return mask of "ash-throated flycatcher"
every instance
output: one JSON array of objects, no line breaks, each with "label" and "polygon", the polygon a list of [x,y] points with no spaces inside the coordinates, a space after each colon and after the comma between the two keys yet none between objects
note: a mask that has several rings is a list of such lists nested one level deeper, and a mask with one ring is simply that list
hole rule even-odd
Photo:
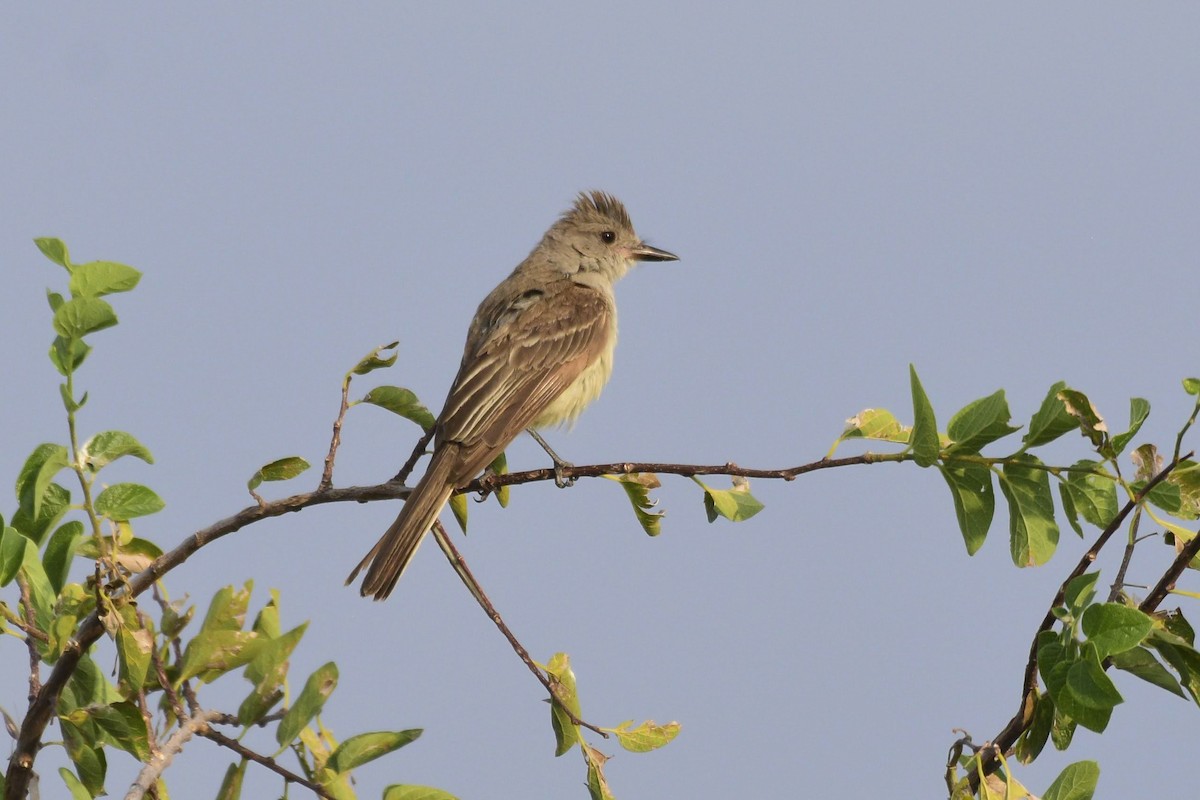
[{"label": "ash-throated flycatcher", "polygon": [[367,571],[360,592],[381,601],[388,596],[454,490],[469,483],[523,431],[571,422],[598,396],[610,376],[617,337],[617,316],[612,285],[637,261],[675,261],[679,257],[641,242],[622,203],[610,195],[596,191],[580,194],[573,206],[549,229],[527,258],[483,300],[471,322],[461,365],[435,427],[433,454],[426,472],[407,499],[399,516],[346,580],[350,584],[364,567]]}]

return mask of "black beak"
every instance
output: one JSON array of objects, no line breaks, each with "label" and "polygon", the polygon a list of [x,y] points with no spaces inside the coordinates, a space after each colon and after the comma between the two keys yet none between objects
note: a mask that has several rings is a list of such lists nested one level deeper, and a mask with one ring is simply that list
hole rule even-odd
[{"label": "black beak", "polygon": [[634,259],[640,261],[664,262],[667,261],[678,261],[679,257],[667,251],[660,249],[641,243],[632,249],[631,254]]}]

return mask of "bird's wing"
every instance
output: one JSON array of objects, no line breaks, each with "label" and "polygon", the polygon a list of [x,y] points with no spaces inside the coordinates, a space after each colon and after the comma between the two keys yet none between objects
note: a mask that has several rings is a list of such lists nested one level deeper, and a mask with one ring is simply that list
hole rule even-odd
[{"label": "bird's wing", "polygon": [[612,313],[608,299],[595,289],[570,283],[541,295],[530,291],[496,313],[502,324],[492,324],[484,340],[467,352],[438,422],[438,442],[457,442],[463,455],[456,479],[468,481],[489,463],[587,368],[605,351],[612,335]]}]

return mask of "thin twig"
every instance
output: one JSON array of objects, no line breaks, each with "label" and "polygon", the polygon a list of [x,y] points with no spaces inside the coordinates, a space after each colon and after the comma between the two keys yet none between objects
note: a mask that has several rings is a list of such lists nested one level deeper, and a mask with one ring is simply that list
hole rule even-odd
[{"label": "thin twig", "polygon": [[331,794],[318,784],[284,767],[270,757],[264,756],[246,747],[239,742],[211,728],[207,728],[197,734],[231,750],[247,760],[252,761],[283,777],[285,781],[305,787],[320,797],[329,800],[338,800],[335,796]]},{"label": "thin twig", "polygon": [[349,406],[348,393],[351,380],[351,373],[347,373],[342,382],[341,397],[339,411],[333,424],[333,430],[330,447],[324,463],[324,470],[318,486],[318,491],[330,488],[332,484],[332,477],[336,453],[340,445],[342,425]]},{"label": "thin twig", "polygon": [[425,454],[425,449],[434,436],[435,429],[431,427],[423,433],[422,437],[418,441],[408,459],[397,474],[389,482],[403,485],[411,473],[420,457]]},{"label": "thin twig", "polygon": [[[793,467],[777,469],[743,468],[732,462],[714,465],[703,465],[651,462],[619,462],[581,466],[565,466],[560,470],[563,478],[597,477],[614,474],[652,473],[673,474],[688,477],[706,475],[724,475],[763,479],[779,479],[790,481],[803,474],[820,470],[853,465],[887,462],[897,463],[912,459],[911,454],[899,453],[892,454],[866,453],[861,455],[839,458],[827,458]],[[552,467],[517,472],[486,475],[461,488],[457,493],[491,492],[502,486],[554,480],[556,472]]]},{"label": "thin twig", "polygon": [[[989,775],[999,766],[999,755],[1007,753],[1032,722],[1035,701],[1038,661],[1037,656],[1038,638],[1043,631],[1050,630],[1056,620],[1053,610],[1063,602],[1068,585],[1089,568],[1114,532],[1120,528],[1126,518],[1141,502],[1152,489],[1168,477],[1180,462],[1191,457],[1191,452],[1179,459],[1173,460],[1151,479],[1135,497],[1130,499],[1099,536],[1059,587],[1042,622],[1035,631],[1025,670],[1020,704],[1017,712],[982,754],[982,775]],[[979,776],[973,772],[969,779],[969,785],[972,792],[978,790]]]},{"label": "thin twig", "polygon": [[210,716],[217,712],[198,712],[181,720],[180,728],[168,738],[161,749],[153,753],[150,759],[145,764],[125,796],[125,800],[141,800],[160,777],[162,773],[170,764],[186,743],[195,734],[203,735],[203,731],[208,725]]},{"label": "thin twig", "polygon": [[1111,603],[1116,601],[1124,587],[1126,575],[1131,562],[1134,550],[1138,542],[1137,531],[1141,517],[1140,507],[1134,514],[1130,524],[1130,530],[1127,542],[1117,574],[1111,586],[1107,601]]},{"label": "thin twig", "polygon": [[[26,643],[29,657],[28,702],[32,709],[42,688],[40,677],[40,666],[41,660],[35,641],[36,637],[27,632]],[[33,609],[30,585],[24,574],[18,571],[16,578],[19,587],[24,626],[27,631],[38,631],[36,620]],[[43,633],[41,640],[48,641],[48,636]]]},{"label": "thin twig", "polygon": [[566,699],[559,694],[557,684],[544,674],[532,659],[525,648],[510,630],[471,572],[461,554],[455,547],[440,521],[435,521],[432,531],[439,546],[460,578],[488,616],[498,628],[527,667],[538,679],[575,725],[583,726],[607,739],[610,735],[600,728],[577,717],[570,711]]}]

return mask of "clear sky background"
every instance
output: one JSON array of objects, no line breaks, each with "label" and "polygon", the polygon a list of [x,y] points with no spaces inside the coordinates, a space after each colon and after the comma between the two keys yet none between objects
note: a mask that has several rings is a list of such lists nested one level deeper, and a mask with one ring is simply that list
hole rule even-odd
[{"label": "clear sky background", "polygon": [[[44,290],[65,277],[32,246],[33,236],[62,236],[76,260],[121,260],[146,272],[140,288],[114,300],[122,325],[94,336],[95,352],[82,372],[84,430],[129,429],[154,452],[156,465],[121,464],[108,479],[148,482],[168,503],[137,530],[167,546],[246,505],[245,481],[258,466],[282,455],[325,456],[342,374],[375,345],[401,340],[398,366],[355,382],[356,396],[378,382],[408,385],[436,410],[456,369],[467,324],[479,300],[519,262],[580,189],[602,188],[625,200],[640,234],[682,261],[638,268],[618,286],[622,334],[612,384],[572,432],[552,436],[557,450],[578,463],[653,460],[782,467],[818,459],[859,409],[884,406],[909,420],[908,363],[916,363],[943,425],[955,409],[1002,386],[1022,424],[1057,379],[1083,390],[1120,431],[1133,394],[1153,403],[1141,440],[1168,445],[1191,406],[1179,379],[1200,373],[1195,256],[1200,237],[1198,8],[1188,5],[904,3],[616,4],[7,5],[0,19],[0,347],[0,473],[10,482],[32,447],[64,436]],[[617,485],[593,479],[564,492],[544,483],[514,490],[510,509],[475,504],[463,554],[534,657],[571,653],[587,719],[610,726],[630,718],[682,721],[682,735],[662,752],[638,756],[601,742],[617,797],[939,797],[952,727],[986,741],[1015,713],[1029,641],[1057,585],[1085,547],[1067,528],[1052,563],[1034,571],[1012,567],[1003,510],[982,552],[967,558],[942,478],[911,464],[857,467],[752,487],[767,509],[746,524],[706,523],[698,487],[683,478],[664,478],[662,536],[646,538]],[[365,601],[341,581],[395,515],[396,503],[327,506],[255,526],[204,550],[168,580],[204,605],[219,586],[255,578],[255,609],[279,587],[285,626],[312,621],[292,666],[294,689],[325,660],[337,660],[342,680],[324,715],[335,734],[422,726],[420,741],[357,772],[364,799],[395,782],[434,784],[465,798],[585,798],[579,755],[556,760],[542,691],[429,544],[386,604]],[[1118,673],[1126,700],[1103,737],[1080,731],[1067,754],[1050,751],[1020,776],[1038,792],[1071,760],[1099,759],[1102,796],[1179,796],[1192,787],[1187,757],[1200,725],[1194,705]],[[334,481],[342,486],[388,479],[410,451],[417,428],[377,408],[351,411]],[[176,799],[211,797],[232,755],[200,740],[168,772]],[[11,638],[0,653],[0,705],[23,712],[25,652]],[[1140,549],[1130,580],[1152,580],[1170,553],[1152,542]],[[545,456],[524,437],[508,451],[512,468],[545,466]],[[235,677],[203,697],[232,710],[249,685]],[[278,781],[253,768],[245,797],[276,796]],[[40,760],[44,796],[58,796],[55,750]],[[134,770],[115,754],[107,788],[123,793]],[[1073,435],[1051,452],[1067,463],[1086,454]],[[271,493],[273,497],[314,487],[317,469]]]}]

